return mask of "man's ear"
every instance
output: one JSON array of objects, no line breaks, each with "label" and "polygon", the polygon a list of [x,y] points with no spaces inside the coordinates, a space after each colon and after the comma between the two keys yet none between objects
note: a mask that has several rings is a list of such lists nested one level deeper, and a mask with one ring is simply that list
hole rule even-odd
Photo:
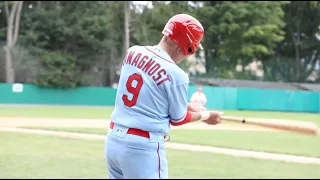
[{"label": "man's ear", "polygon": [[179,54],[180,55],[178,56],[183,55],[181,51],[181,48],[177,46],[177,50]]}]

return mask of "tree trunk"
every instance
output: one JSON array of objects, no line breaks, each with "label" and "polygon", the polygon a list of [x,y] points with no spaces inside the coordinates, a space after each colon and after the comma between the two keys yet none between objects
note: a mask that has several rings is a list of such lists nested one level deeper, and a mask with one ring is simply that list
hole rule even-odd
[{"label": "tree trunk", "polygon": [[205,56],[206,64],[205,62],[206,71],[207,75],[212,78],[214,77],[214,59],[213,55],[214,56],[212,52],[209,52],[213,50],[208,49],[210,50],[205,50]]},{"label": "tree trunk", "polygon": [[13,35],[13,28],[15,13],[17,9],[18,2],[16,1],[14,1],[12,6],[11,13],[9,9],[8,3],[9,2],[5,1],[5,7],[7,18],[7,32],[6,36],[7,40],[7,44],[5,48],[5,54],[6,58],[5,63],[6,61],[6,82],[9,83],[13,83],[14,81],[14,73],[13,69],[12,56],[11,51],[12,53]]},{"label": "tree trunk", "polygon": [[11,47],[8,47],[8,46],[3,49],[5,49],[6,65],[6,82],[11,84],[14,83],[15,77],[14,78],[15,73],[14,75],[13,63],[12,58]]},{"label": "tree trunk", "polygon": [[294,47],[295,55],[295,59],[296,63],[295,61],[296,67],[296,79],[299,79],[300,75],[300,69],[301,71],[300,64],[301,59],[300,56],[300,50],[299,46],[300,42],[300,37],[298,36],[301,36],[297,33],[298,34],[296,38],[294,34],[293,37]]},{"label": "tree trunk", "polygon": [[18,37],[19,32],[20,18],[22,9],[23,1],[14,1],[10,12],[9,6],[7,1],[5,1],[5,10],[7,18],[7,35],[6,33],[7,40],[7,44],[5,48],[5,53],[6,61],[5,59],[6,65],[6,82],[13,84],[15,80],[15,76],[13,64],[12,49],[15,44],[16,44]]},{"label": "tree trunk", "polygon": [[130,1],[124,3],[124,30],[125,34],[123,35],[125,35],[124,42],[124,47],[123,58],[125,55],[127,50],[129,49],[130,45],[130,17],[131,19],[130,12]]},{"label": "tree trunk", "polygon": [[37,8],[41,8],[41,1],[37,1]]},{"label": "tree trunk", "polygon": [[13,40],[12,45],[15,45],[17,41],[19,32],[20,24],[21,13],[23,4],[23,1],[19,1],[17,7],[18,5],[18,8],[15,15],[15,22],[14,29]]},{"label": "tree trunk", "polygon": [[126,1],[128,2],[124,2],[124,32],[123,47],[122,54],[121,58],[117,57],[116,54],[115,49],[112,49],[110,53],[110,61],[108,74],[109,80],[108,79],[108,84],[110,87],[113,83],[118,82],[118,75],[116,74],[118,69],[122,67],[121,65],[123,60],[125,57],[127,51],[130,47],[130,29],[131,13],[130,9],[131,1]]}]

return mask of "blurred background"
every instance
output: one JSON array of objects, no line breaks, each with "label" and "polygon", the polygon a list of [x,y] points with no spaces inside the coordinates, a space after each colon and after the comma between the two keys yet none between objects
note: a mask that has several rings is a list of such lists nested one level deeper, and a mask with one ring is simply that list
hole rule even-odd
[{"label": "blurred background", "polygon": [[30,83],[48,87],[110,86],[118,82],[119,69],[126,49],[133,45],[156,45],[162,36],[161,32],[168,19],[178,13],[185,13],[195,16],[205,27],[205,36],[203,41],[204,49],[180,65],[191,77],[199,77],[229,79],[283,82],[320,83],[320,1],[280,1],[276,2],[240,1],[232,2],[222,1],[205,2],[201,1],[109,1],[3,1],[0,4],[0,82],[8,82]]},{"label": "blurred background", "polygon": [[[38,87],[57,88],[98,87],[117,87],[121,66],[126,50],[132,45],[154,45],[158,43],[162,36],[161,32],[169,18],[178,13],[186,13],[195,17],[203,24],[205,31],[203,42],[204,50],[199,51],[178,65],[188,73],[192,84],[227,87],[273,89],[311,91],[320,92],[320,2],[316,1],[237,1],[233,2],[225,1],[118,1],[0,1],[0,82],[11,84],[13,83],[32,84]],[[314,95],[309,98],[313,99],[314,109],[320,112],[320,95]],[[292,94],[286,98],[292,100]],[[192,93],[197,89],[191,89]],[[306,98],[300,97],[301,101]]]},{"label": "blurred background", "polygon": [[[202,44],[205,48],[178,65],[189,74],[191,82],[188,91],[188,100],[200,86],[207,99],[206,109],[223,110],[224,115],[251,118],[278,119],[300,122],[313,123],[320,127],[320,2],[314,1],[165,1],[0,1],[0,178],[108,178],[107,170],[104,159],[103,143],[114,107],[121,64],[127,49],[134,45],[156,45],[162,37],[161,31],[170,17],[179,13],[187,13],[197,18],[204,25],[205,35]],[[287,154],[306,157],[317,164],[301,164],[262,159],[240,157],[236,157],[232,149],[232,156],[227,155],[227,150],[212,153],[202,151],[192,152],[188,149],[180,150],[168,146],[169,178],[288,178],[320,178],[320,136],[310,136],[241,124],[226,121],[217,126],[208,127],[196,122],[190,125],[170,131],[170,144],[204,145],[215,148],[230,148],[237,150]],[[99,135],[100,140],[70,139],[70,137],[51,137],[46,135],[54,135],[54,131],[73,132]],[[39,130],[50,131],[41,137]],[[17,132],[31,132],[36,134],[18,134]],[[268,158],[282,157],[268,154]]]}]

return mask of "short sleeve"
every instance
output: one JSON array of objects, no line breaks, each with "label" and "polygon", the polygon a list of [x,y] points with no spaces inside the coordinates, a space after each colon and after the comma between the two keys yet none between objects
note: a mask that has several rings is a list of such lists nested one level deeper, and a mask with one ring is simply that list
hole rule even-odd
[{"label": "short sleeve", "polygon": [[169,99],[169,115],[170,117],[172,122],[177,123],[183,121],[187,113],[187,109],[188,103],[187,98],[188,88],[188,84],[186,83],[184,84],[183,84],[170,88]]},{"label": "short sleeve", "polygon": [[190,102],[194,102],[196,99],[195,95],[197,95],[195,93],[191,96],[190,101]]},{"label": "short sleeve", "polygon": [[204,103],[208,102],[207,101],[207,99],[205,95],[203,93],[203,97],[202,95]]}]

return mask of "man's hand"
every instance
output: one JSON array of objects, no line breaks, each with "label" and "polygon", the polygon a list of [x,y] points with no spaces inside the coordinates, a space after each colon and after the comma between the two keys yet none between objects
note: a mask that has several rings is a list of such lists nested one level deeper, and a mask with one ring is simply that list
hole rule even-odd
[{"label": "man's hand", "polygon": [[188,111],[195,112],[205,111],[206,109],[206,108],[198,104],[194,103],[188,103]]},{"label": "man's hand", "polygon": [[211,125],[215,125],[221,123],[221,117],[223,114],[223,112],[215,111],[209,111],[210,113],[210,117],[206,120],[203,121],[203,122],[208,124]]}]

